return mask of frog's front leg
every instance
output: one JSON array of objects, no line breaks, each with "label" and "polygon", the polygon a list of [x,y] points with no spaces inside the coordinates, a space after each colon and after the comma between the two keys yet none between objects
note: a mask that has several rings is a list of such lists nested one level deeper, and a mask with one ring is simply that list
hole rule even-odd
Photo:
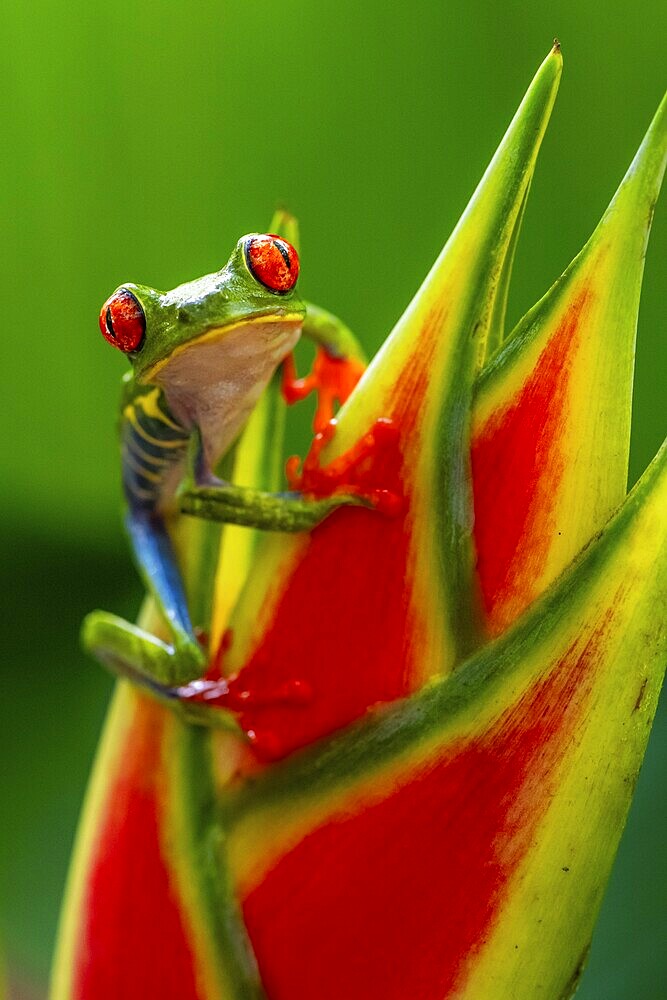
[{"label": "frog's front leg", "polygon": [[310,499],[297,492],[272,493],[230,483],[213,475],[206,461],[199,430],[194,428],[190,453],[190,471],[179,492],[180,512],[211,521],[232,524],[266,530],[292,533],[311,529],[338,507],[344,505],[369,505],[365,498],[352,494],[343,493],[318,499]]},{"label": "frog's front leg", "polygon": [[310,302],[306,302],[306,312],[301,333],[327,352],[330,357],[347,362],[356,362],[362,370],[365,366],[365,355],[356,337],[349,328],[340,318],[316,305]]},{"label": "frog's front leg", "polygon": [[350,493],[343,493],[319,499],[309,499],[297,493],[271,493],[225,483],[218,485],[190,486],[181,495],[181,512],[208,520],[251,527],[269,531],[288,532],[306,531],[314,527],[338,507],[348,505],[373,507],[372,502],[368,498]]},{"label": "frog's front leg", "polygon": [[205,667],[206,658],[194,635],[174,552],[163,519],[158,513],[131,507],[125,520],[136,559],[148,590],[154,598],[173,636],[170,644],[117,616],[103,611],[93,611],[83,621],[82,640],[84,647],[116,673],[126,676],[135,673],[165,685],[180,684],[200,675]]},{"label": "frog's front leg", "polygon": [[211,520],[274,531],[291,532],[305,531],[314,527],[340,506],[357,506],[369,508],[389,517],[397,516],[403,509],[403,499],[400,492],[374,480],[373,470],[378,459],[381,468],[385,455],[397,449],[397,432],[391,420],[379,419],[347,452],[327,466],[320,466],[321,451],[335,434],[335,421],[331,421],[325,429],[316,435],[301,472],[297,469],[299,459],[290,459],[287,465],[288,479],[294,491],[283,493],[269,493],[221,482],[213,484],[205,477],[201,485],[187,482],[180,496],[181,512]]},{"label": "frog's front leg", "polygon": [[293,354],[289,355],[283,363],[282,393],[286,403],[291,404],[303,399],[312,392],[317,393],[317,406],[313,425],[316,433],[323,432],[334,416],[336,405],[342,405],[354,389],[365,369],[365,357],[357,340],[348,327],[334,315],[307,302],[307,310],[301,333],[316,344],[317,351],[312,370],[305,378],[298,378]]}]

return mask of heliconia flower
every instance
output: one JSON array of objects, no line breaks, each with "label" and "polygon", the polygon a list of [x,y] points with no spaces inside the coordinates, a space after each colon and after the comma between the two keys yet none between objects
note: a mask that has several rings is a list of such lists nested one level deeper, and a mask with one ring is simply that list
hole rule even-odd
[{"label": "heliconia flower", "polygon": [[[557,45],[538,72],[470,204],[416,296],[337,416],[291,479],[314,500],[350,488],[373,498],[378,509],[342,506],[310,533],[270,536],[230,525],[222,530],[188,519],[181,545],[192,605],[209,625],[217,656],[208,680],[157,700],[125,681],[119,684],[95,768],[71,872],[54,975],[53,1000],[174,998],[180,1000],[289,1000],[562,998],[576,987],[648,737],[665,659],[667,448],[626,498],[634,337],[646,242],[667,153],[665,102],[593,237],[560,279],[507,337],[503,319],[514,248],[537,155],[559,83],[562,59]],[[277,484],[283,413],[276,379],[243,435],[234,472],[236,481],[266,489]],[[236,701],[213,698],[217,668],[233,679]],[[161,625],[149,608],[143,623],[157,632]],[[215,575],[215,595],[209,612],[205,598]],[[272,231],[293,225],[282,217]]]}]

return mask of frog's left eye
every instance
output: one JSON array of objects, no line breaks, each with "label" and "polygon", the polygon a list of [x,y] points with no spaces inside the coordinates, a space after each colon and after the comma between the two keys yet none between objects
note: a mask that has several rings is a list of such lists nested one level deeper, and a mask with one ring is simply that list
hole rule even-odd
[{"label": "frog's left eye", "polygon": [[120,288],[103,305],[100,314],[99,323],[102,334],[109,343],[126,353],[137,351],[143,342],[146,328],[146,321],[143,309],[137,298],[128,289]]},{"label": "frog's left eye", "polygon": [[247,265],[253,277],[268,289],[279,294],[284,294],[294,289],[299,273],[299,259],[296,251],[290,243],[275,234],[265,234],[247,238],[245,245],[245,257]]}]

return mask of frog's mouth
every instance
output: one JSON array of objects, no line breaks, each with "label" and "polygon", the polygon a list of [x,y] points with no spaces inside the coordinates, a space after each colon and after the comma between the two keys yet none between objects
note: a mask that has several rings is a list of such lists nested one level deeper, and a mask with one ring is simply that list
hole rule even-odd
[{"label": "frog's mouth", "polygon": [[155,365],[148,374],[147,379],[161,386],[174,416],[185,425],[199,427],[208,464],[213,469],[244,425],[275,370],[294,347],[299,337],[303,320],[301,313],[256,318],[209,330],[175,349],[169,357]]}]

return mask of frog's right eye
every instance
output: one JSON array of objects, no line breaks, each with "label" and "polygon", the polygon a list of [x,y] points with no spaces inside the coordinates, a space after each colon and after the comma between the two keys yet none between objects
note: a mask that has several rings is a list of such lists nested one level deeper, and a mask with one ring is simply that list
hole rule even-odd
[{"label": "frog's right eye", "polygon": [[245,259],[249,270],[256,280],[271,291],[281,295],[290,292],[295,286],[299,273],[299,258],[293,246],[283,238],[275,234],[260,234],[246,237],[244,244]]},{"label": "frog's right eye", "polygon": [[143,342],[146,328],[146,321],[143,309],[139,301],[128,289],[120,288],[104,303],[100,312],[99,323],[102,334],[109,343],[126,353],[130,353],[138,350]]}]

